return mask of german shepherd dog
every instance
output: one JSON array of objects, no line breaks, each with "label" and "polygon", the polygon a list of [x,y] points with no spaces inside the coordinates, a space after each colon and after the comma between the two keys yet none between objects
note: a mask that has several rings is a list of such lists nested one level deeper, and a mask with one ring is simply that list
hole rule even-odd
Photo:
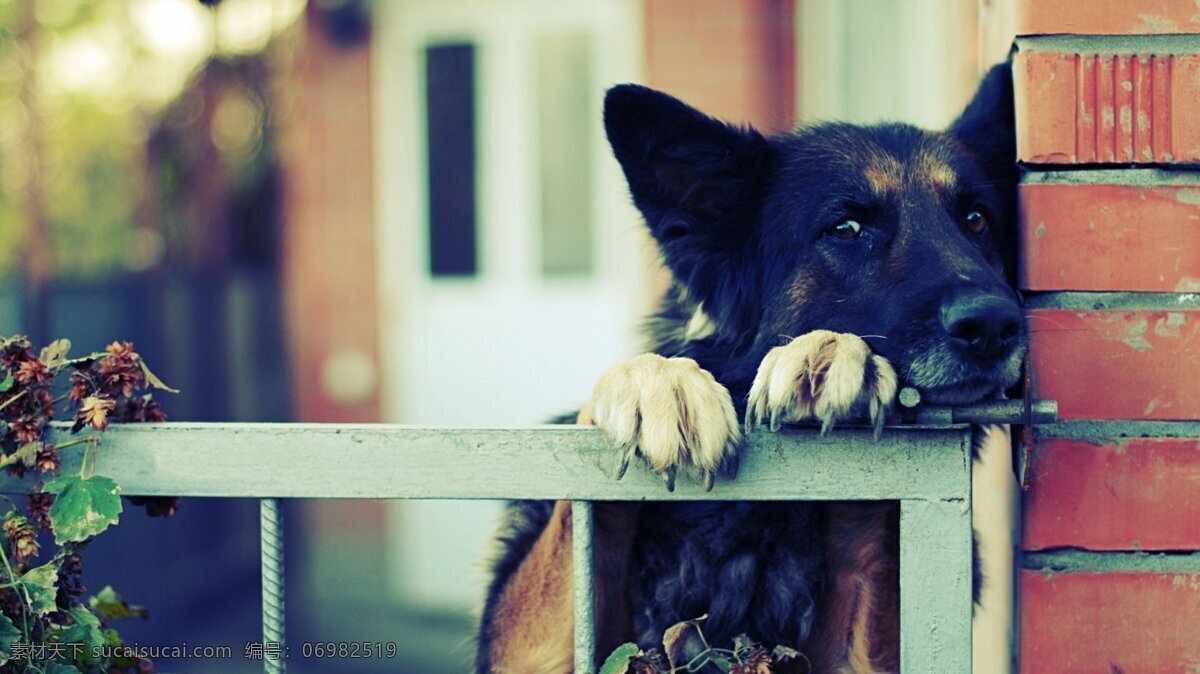
[{"label": "german shepherd dog", "polygon": [[[1018,383],[1025,350],[1021,314],[1014,290],[1016,168],[1010,67],[995,66],[964,113],[943,133],[897,124],[865,126],[822,124],[771,137],[715,120],[664,93],[628,84],[608,91],[603,114],[608,139],[674,282],[651,325],[652,350],[605,371],[577,421],[596,425],[623,461],[638,455],[672,487],[678,471],[711,486],[717,475],[735,473],[744,428],[816,421],[827,430],[837,422],[866,419],[880,430],[901,385],[916,387],[924,401],[940,404],[974,403]],[[741,632],[767,644],[784,644],[803,651],[815,672],[891,672],[899,666],[898,507],[893,503],[596,503],[597,640],[601,655],[627,640],[655,648],[670,625],[707,614],[704,630],[710,643],[728,643]],[[476,671],[509,674],[555,673],[572,671],[571,516],[567,502],[519,502],[511,506],[481,625]]]}]

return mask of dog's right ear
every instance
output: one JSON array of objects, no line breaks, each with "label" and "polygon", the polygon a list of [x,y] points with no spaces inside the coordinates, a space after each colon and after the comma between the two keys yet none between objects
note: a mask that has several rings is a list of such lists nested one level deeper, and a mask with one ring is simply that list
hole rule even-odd
[{"label": "dog's right ear", "polygon": [[770,157],[769,144],[756,130],[732,126],[714,119],[664,93],[628,83],[611,88],[605,97],[604,120],[607,136],[630,187],[634,203],[642,213],[676,279],[686,286],[690,295],[715,311],[730,287],[739,281],[722,276],[751,238],[759,216],[762,188]]}]

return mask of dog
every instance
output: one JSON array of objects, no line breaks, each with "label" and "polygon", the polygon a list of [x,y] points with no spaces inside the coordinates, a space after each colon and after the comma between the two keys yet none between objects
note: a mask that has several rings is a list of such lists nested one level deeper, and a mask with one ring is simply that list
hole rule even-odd
[{"label": "dog", "polygon": [[[1010,64],[994,66],[961,116],[943,133],[898,124],[863,126],[826,122],[772,137],[716,120],[665,94],[637,85],[614,86],[605,97],[604,122],[608,140],[673,281],[650,325],[651,350],[606,370],[576,421],[596,426],[626,464],[638,455],[673,488],[676,479],[700,479],[709,489],[719,476],[734,476],[745,433],[760,425],[815,421],[827,432],[839,423],[865,419],[879,432],[902,385],[915,387],[926,402],[949,405],[981,401],[1019,383],[1026,340],[1015,290],[1016,155]],[[803,651],[814,672],[893,672],[899,667],[898,507],[893,503],[698,503],[596,503],[594,559],[598,648],[603,655],[625,640],[655,648],[670,625],[705,614],[708,643],[729,643],[738,633]],[[478,673],[512,674],[570,672],[572,665],[571,524],[569,502],[519,502],[510,507],[479,631]]]}]

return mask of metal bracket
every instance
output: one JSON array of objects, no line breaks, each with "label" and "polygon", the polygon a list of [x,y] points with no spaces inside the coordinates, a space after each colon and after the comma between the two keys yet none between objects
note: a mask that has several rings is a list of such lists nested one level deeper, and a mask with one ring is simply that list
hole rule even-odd
[{"label": "metal bracket", "polygon": [[930,406],[921,406],[920,394],[915,388],[905,387],[898,395],[900,415],[903,423],[928,424],[932,425],[964,423],[985,424],[1048,424],[1058,421],[1058,406],[1055,400],[1033,400],[1027,408],[1025,400],[996,400],[969,405],[948,407]]}]

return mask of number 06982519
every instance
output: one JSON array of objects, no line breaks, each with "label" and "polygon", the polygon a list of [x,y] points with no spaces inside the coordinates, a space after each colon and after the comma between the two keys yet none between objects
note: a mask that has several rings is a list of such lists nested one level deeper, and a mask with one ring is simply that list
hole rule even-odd
[{"label": "number 06982519", "polygon": [[301,655],[305,658],[329,659],[356,658],[394,658],[397,654],[397,645],[393,642],[306,642],[302,644]]}]

